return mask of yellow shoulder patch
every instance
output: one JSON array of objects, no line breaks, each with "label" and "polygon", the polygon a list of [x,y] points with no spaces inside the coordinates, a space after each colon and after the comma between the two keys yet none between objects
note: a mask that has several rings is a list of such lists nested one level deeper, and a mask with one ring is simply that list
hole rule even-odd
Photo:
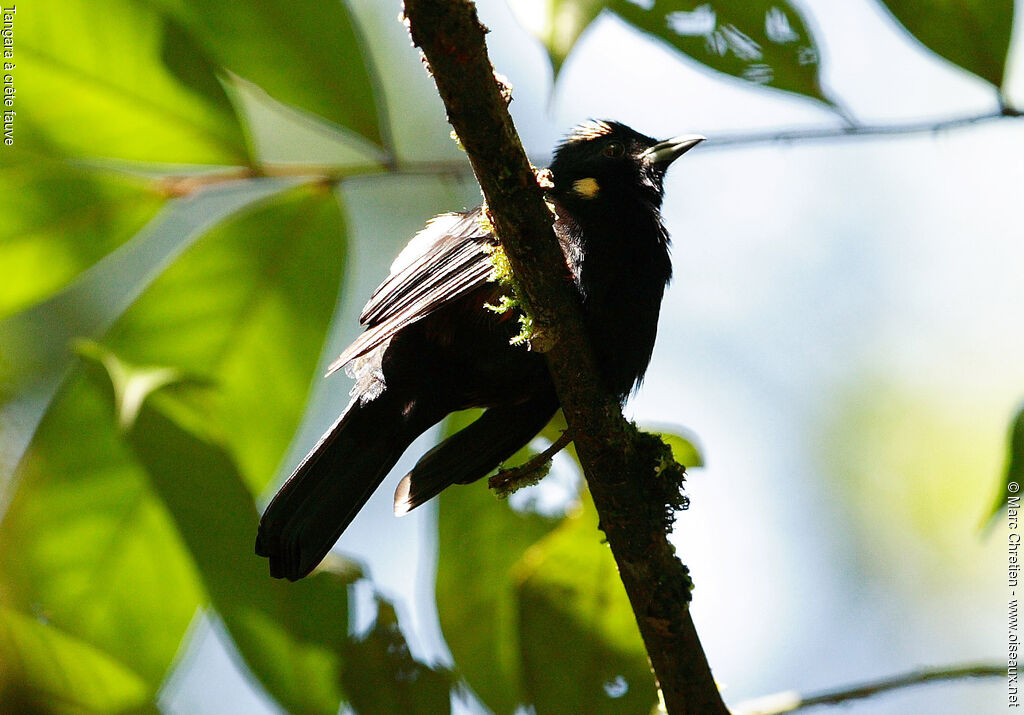
[{"label": "yellow shoulder patch", "polygon": [[574,182],[573,187],[573,191],[584,198],[591,199],[596,198],[601,188],[595,178],[584,178]]}]

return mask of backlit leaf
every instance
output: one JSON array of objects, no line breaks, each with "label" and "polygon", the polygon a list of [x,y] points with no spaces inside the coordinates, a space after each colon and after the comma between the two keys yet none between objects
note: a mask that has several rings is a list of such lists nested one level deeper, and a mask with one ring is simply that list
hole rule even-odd
[{"label": "backlit leaf", "polygon": [[0,176],[0,286],[0,316],[8,315],[61,289],[80,273],[133,236],[153,217],[163,201],[161,196],[141,181],[107,173],[86,170],[73,164],[23,149],[18,145],[3,148],[4,166]]},{"label": "backlit leaf", "polygon": [[273,0],[255,0],[251,2],[198,2],[186,0],[152,0],[179,20],[221,65],[233,73],[259,86],[278,100],[329,120],[376,144],[383,142],[369,61],[351,15],[344,2],[320,2],[316,0],[297,0],[288,3],[286,9]]},{"label": "backlit leaf", "polygon": [[[37,0],[17,14],[17,38],[18,118],[30,119],[59,152],[78,157],[104,157],[144,161],[202,164],[246,164],[245,144],[241,129],[222,92],[215,98],[214,66],[194,49],[190,69],[205,74],[186,83],[169,71],[162,60],[167,44],[181,37],[166,25],[163,17],[146,4],[129,0]],[[15,142],[24,140],[15,124]],[[208,90],[196,91],[200,82]]]},{"label": "backlit leaf", "polygon": [[1002,87],[1010,43],[1014,12],[1014,0],[881,0],[907,31],[932,51],[998,87]]},{"label": "backlit leaf", "polygon": [[[334,305],[344,258],[343,230],[338,202],[331,192],[305,188],[258,207],[202,237],[185,251],[107,331],[104,302],[124,299],[119,282],[61,293],[62,300],[38,307],[40,325],[56,324],[52,316],[63,315],[63,325],[51,335],[22,335],[37,350],[51,341],[47,353],[58,359],[75,333],[99,338],[130,363],[170,368],[203,377],[212,386],[181,410],[212,432],[222,434],[242,455],[244,483],[258,490],[270,479],[299,420]],[[117,433],[109,401],[76,370],[50,405],[15,479],[17,487],[0,527],[0,580],[13,607],[38,610],[48,621],[119,660],[130,663],[153,693],[159,687],[210,584],[197,578],[194,558],[181,538],[177,518]],[[249,495],[245,553],[251,555],[255,529],[255,508]],[[181,483],[193,495],[217,494],[214,485]],[[252,617],[251,631],[278,627],[276,616],[262,626],[257,612]],[[177,241],[187,246],[192,241],[186,220]],[[208,514],[213,525],[234,522],[224,514]],[[267,652],[288,652],[287,645],[264,645]],[[21,369],[32,373],[32,353],[25,356]],[[313,599],[318,607],[330,608],[332,601]],[[103,296],[104,288],[116,289],[114,296]],[[32,325],[28,319],[8,325]],[[207,205],[196,200],[193,211]]]},{"label": "backlit leaf", "polygon": [[126,665],[116,661],[95,648],[40,620],[0,605],[0,700],[6,712],[89,712],[93,713],[118,712],[138,708],[147,702],[147,689],[143,680]]},{"label": "backlit leaf", "polygon": [[[484,482],[450,487],[439,496],[439,549],[436,591],[441,626],[459,671],[486,705],[497,713],[511,713],[518,703],[525,702],[522,688],[517,595],[511,569],[527,549],[555,527],[559,522],[533,514],[517,513],[489,492]],[[468,424],[468,416],[464,413],[449,420],[450,433]]]},{"label": "backlit leaf", "polygon": [[710,68],[754,84],[773,87],[829,102],[819,83],[819,51],[817,42],[796,6],[785,0],[760,0],[753,2],[721,0],[546,0],[540,3],[524,0],[514,0],[512,5],[525,25],[544,43],[556,74],[582,33],[605,10],[611,11],[632,26]]},{"label": "backlit leaf", "polygon": [[828,102],[819,82],[819,51],[817,42],[795,6],[783,0],[755,0],[751,2],[738,2],[727,0],[616,0],[609,5],[626,21],[710,68],[754,84],[785,90]]},{"label": "backlit leaf", "polygon": [[597,527],[597,516],[588,494],[584,499],[581,513],[567,518],[558,528],[528,550],[513,570],[517,581],[520,641],[519,649],[524,687],[537,712],[609,713],[650,712],[658,700],[654,679],[632,610],[611,553]]},{"label": "backlit leaf", "polygon": [[222,447],[180,423],[153,404],[153,400],[145,400],[126,438],[155,492],[167,508],[195,564],[210,597],[250,669],[279,703],[294,712],[336,713],[342,700],[340,674],[348,644],[348,586],[359,576],[359,569],[323,570],[296,584],[270,578],[265,560],[255,555],[253,545],[259,517],[253,498],[231,457]]}]

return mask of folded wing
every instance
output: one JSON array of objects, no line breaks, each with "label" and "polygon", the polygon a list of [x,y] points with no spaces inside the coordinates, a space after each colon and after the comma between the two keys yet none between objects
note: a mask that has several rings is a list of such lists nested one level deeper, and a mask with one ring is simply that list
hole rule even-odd
[{"label": "folded wing", "polygon": [[360,322],[368,329],[344,351],[328,368],[328,376],[350,362],[378,347],[403,328],[419,320],[487,282],[493,270],[489,255],[491,248],[497,245],[494,236],[484,228],[480,220],[481,212],[479,208],[464,214],[444,214],[431,220],[425,229],[415,236],[392,264],[389,276],[375,291],[360,315]]}]

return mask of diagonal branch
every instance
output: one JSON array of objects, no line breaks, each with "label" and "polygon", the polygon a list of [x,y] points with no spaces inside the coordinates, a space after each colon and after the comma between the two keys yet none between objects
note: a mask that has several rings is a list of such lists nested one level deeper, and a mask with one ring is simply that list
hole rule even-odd
[{"label": "diagonal branch", "polygon": [[518,298],[525,302],[535,323],[534,345],[543,348],[580,460],[661,690],[669,714],[726,713],[688,610],[691,585],[686,567],[677,559],[666,535],[666,515],[678,503],[682,472],[659,439],[638,432],[623,419],[617,399],[602,390],[566,263],[552,229],[552,217],[515,130],[486,51],[484,27],[479,22],[474,5],[467,0],[405,0],[405,11],[413,41],[424,53],[453,127],[465,148],[490,210],[491,218],[516,277]]}]

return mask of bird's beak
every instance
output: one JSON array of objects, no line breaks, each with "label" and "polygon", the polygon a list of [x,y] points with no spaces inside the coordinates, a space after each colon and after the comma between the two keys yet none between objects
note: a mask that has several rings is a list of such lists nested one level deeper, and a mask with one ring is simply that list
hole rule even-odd
[{"label": "bird's beak", "polygon": [[656,144],[641,154],[640,158],[649,164],[664,170],[674,161],[683,154],[705,140],[705,136],[697,134],[686,134],[670,138]]}]

